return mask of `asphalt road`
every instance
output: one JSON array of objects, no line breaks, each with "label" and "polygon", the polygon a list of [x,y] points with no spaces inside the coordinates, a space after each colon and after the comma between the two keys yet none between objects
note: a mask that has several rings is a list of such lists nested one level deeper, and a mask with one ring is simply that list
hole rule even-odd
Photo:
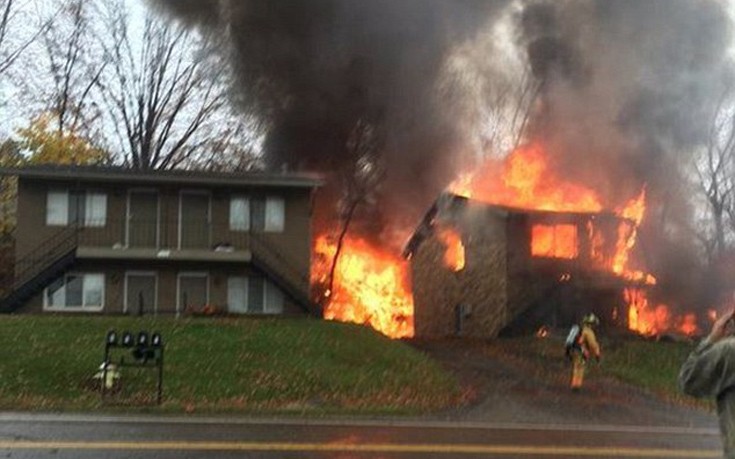
[{"label": "asphalt road", "polygon": [[0,413],[0,458],[178,458],[443,458],[539,458],[543,457],[584,458],[721,458],[719,435],[714,428],[651,427],[600,425],[596,426],[499,424],[460,422],[404,421],[349,421],[218,418],[154,417],[17,414]]}]

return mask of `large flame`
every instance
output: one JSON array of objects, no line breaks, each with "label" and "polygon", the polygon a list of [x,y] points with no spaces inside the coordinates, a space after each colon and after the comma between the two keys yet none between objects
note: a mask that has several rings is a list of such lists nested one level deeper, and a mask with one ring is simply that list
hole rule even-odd
[{"label": "large flame", "polygon": [[691,313],[676,317],[671,314],[669,308],[663,304],[654,305],[649,302],[645,291],[637,288],[626,288],[624,291],[624,297],[629,306],[628,313],[628,324],[630,329],[644,335],[655,335],[663,331],[674,330],[687,335],[691,335],[697,332],[698,328],[696,315]]},{"label": "large flame", "polygon": [[456,194],[481,201],[499,205],[540,210],[584,212],[600,212],[603,208],[600,200],[595,192],[556,177],[548,166],[546,153],[540,144],[534,143],[516,148],[501,164],[491,159],[481,166],[476,172],[462,175],[449,186],[450,190]]},{"label": "large flame", "polygon": [[[594,190],[567,181],[555,175],[548,164],[548,156],[541,144],[533,143],[517,148],[501,163],[489,162],[474,173],[462,175],[450,186],[450,190],[459,195],[493,204],[537,210],[568,212],[599,213],[604,209],[601,199]],[[608,270],[627,280],[648,285],[656,284],[654,275],[629,268],[629,255],[636,243],[637,229],[644,217],[646,208],[646,194],[644,188],[639,194],[618,208],[611,209],[614,214],[624,219],[618,226],[614,254],[610,257],[606,257],[603,249],[606,244],[603,232],[590,222],[586,229],[591,243],[589,256],[600,268]],[[650,308],[645,289],[627,289],[624,296],[628,306],[629,329],[644,334],[653,334],[674,328],[683,333],[691,334],[697,332],[696,317],[690,314],[680,318],[672,318],[669,308],[663,303]],[[537,225],[532,228],[531,252],[533,256],[572,259],[577,257],[578,238],[577,227],[573,225]]]},{"label": "large flame", "polygon": [[449,228],[445,228],[438,232],[438,238],[442,241],[446,248],[444,258],[445,265],[456,272],[461,271],[465,265],[465,256],[464,247],[460,235],[455,231]]},{"label": "large flame", "polygon": [[[324,304],[325,318],[368,324],[390,337],[413,337],[413,302],[406,261],[388,249],[372,245],[361,239],[344,238],[337,264],[331,269],[338,244],[321,234],[315,241],[312,282],[323,287],[320,300]],[[516,149],[502,161],[489,160],[474,172],[460,175],[449,188],[455,194],[496,205],[547,211],[597,213],[605,209],[598,194],[593,190],[558,177],[548,165],[548,157],[541,144],[533,143]],[[578,230],[586,231],[591,244],[589,257],[600,267],[628,280],[651,285],[655,283],[654,276],[629,268],[629,254],[636,242],[636,231],[644,216],[646,195],[643,191],[622,206],[609,210],[624,220],[618,226],[614,256],[605,255],[603,248],[610,245],[601,231],[592,224],[583,229],[571,224],[535,225],[532,229],[531,251],[534,256],[573,259],[578,257]],[[672,318],[666,305],[649,306],[643,288],[625,292],[630,329],[645,334],[656,333],[673,327],[690,334],[697,330],[695,317]],[[445,262],[449,268],[458,271],[464,267],[464,247],[458,234],[444,229],[437,234],[446,247]]]},{"label": "large flame", "polygon": [[[413,300],[408,279],[405,260],[381,248],[373,247],[364,240],[347,238],[343,242],[339,257],[333,271],[332,290],[323,292],[327,300],[324,310],[324,318],[370,325],[375,329],[392,338],[413,337]],[[319,236],[315,243],[315,258],[312,268],[312,282],[325,286],[329,284],[329,277],[337,249],[337,244],[332,242],[325,236]]]},{"label": "large flame", "polygon": [[578,257],[577,249],[578,245],[577,236],[577,227],[571,224],[549,225],[543,225],[539,224],[532,227],[531,242],[531,256],[561,258],[572,259]]}]

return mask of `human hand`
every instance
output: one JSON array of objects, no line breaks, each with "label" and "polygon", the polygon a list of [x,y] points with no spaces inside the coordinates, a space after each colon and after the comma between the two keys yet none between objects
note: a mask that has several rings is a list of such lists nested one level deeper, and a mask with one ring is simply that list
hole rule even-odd
[{"label": "human hand", "polygon": [[722,316],[715,321],[709,336],[709,340],[712,342],[716,342],[732,333],[732,327],[728,327],[731,321],[735,321],[735,308],[730,312]]}]

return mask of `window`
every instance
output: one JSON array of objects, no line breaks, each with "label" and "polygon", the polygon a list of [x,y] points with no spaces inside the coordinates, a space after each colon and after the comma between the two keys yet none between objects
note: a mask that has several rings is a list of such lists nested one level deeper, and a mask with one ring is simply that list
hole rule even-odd
[{"label": "window", "polygon": [[266,280],[265,285],[265,305],[264,312],[271,314],[278,314],[283,312],[284,296],[282,291],[276,286]]},{"label": "window", "polygon": [[101,227],[105,226],[107,205],[107,196],[103,193],[74,190],[70,191],[64,190],[53,190],[48,192],[47,196],[46,219],[46,224],[52,226],[65,226],[69,224],[76,224],[88,227]]},{"label": "window", "polygon": [[248,231],[250,230],[262,232],[283,232],[285,227],[285,202],[283,198],[273,196],[269,196],[265,198],[259,197],[251,198],[240,196],[231,197],[230,204],[230,229],[234,231]]},{"label": "window", "polygon": [[51,310],[101,310],[104,305],[104,274],[90,274],[72,273],[64,276],[54,282],[45,289],[44,296],[44,308]]},{"label": "window", "polygon": [[283,232],[285,220],[285,210],[284,199],[277,197],[267,197],[265,207],[265,231],[270,232]]},{"label": "window", "polygon": [[230,230],[237,231],[250,231],[250,200],[246,197],[232,197],[230,203],[230,223],[229,221]]},{"label": "window", "polygon": [[248,281],[247,277],[228,277],[228,312],[233,313],[238,313],[240,314],[248,312]]},{"label": "window", "polygon": [[232,313],[275,314],[279,314],[283,312],[284,299],[284,293],[276,286],[262,277],[258,276],[244,277],[232,277],[228,278],[228,311]]},{"label": "window", "polygon": [[91,227],[101,227],[105,226],[106,214],[106,203],[107,205],[106,195],[102,193],[87,193],[85,201],[84,226]]},{"label": "window", "polygon": [[577,258],[577,249],[578,245],[577,232],[577,226],[570,224],[548,225],[539,224],[532,227],[531,250],[532,256],[541,257],[572,259]]},{"label": "window", "polygon": [[47,195],[47,201],[46,224],[49,225],[60,225],[64,226],[68,224],[69,211],[68,206],[68,194],[64,191],[49,191]]}]

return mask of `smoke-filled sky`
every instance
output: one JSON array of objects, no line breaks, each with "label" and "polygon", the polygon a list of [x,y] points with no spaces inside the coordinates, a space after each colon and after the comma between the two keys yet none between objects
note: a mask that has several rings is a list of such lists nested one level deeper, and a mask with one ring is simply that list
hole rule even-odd
[{"label": "smoke-filled sky", "polygon": [[[541,139],[551,152],[555,167],[584,184],[593,184],[611,207],[635,195],[645,182],[653,195],[680,178],[678,165],[703,145],[708,122],[725,86],[731,80],[732,23],[725,3],[714,0],[491,1],[487,0],[303,0],[276,1],[242,0],[152,0],[153,4],[191,23],[227,37],[223,50],[240,76],[232,96],[245,113],[258,115],[268,125],[264,154],[273,168],[308,169],[331,173],[334,194],[352,175],[364,155],[387,172],[375,199],[371,222],[412,223],[469,158],[506,147],[508,135],[498,138],[487,133],[497,128],[499,115],[512,113],[524,82],[537,96],[524,131],[526,140]],[[369,151],[349,147],[358,126],[369,126],[373,148]],[[372,229],[385,236],[386,225],[376,225]]]}]

